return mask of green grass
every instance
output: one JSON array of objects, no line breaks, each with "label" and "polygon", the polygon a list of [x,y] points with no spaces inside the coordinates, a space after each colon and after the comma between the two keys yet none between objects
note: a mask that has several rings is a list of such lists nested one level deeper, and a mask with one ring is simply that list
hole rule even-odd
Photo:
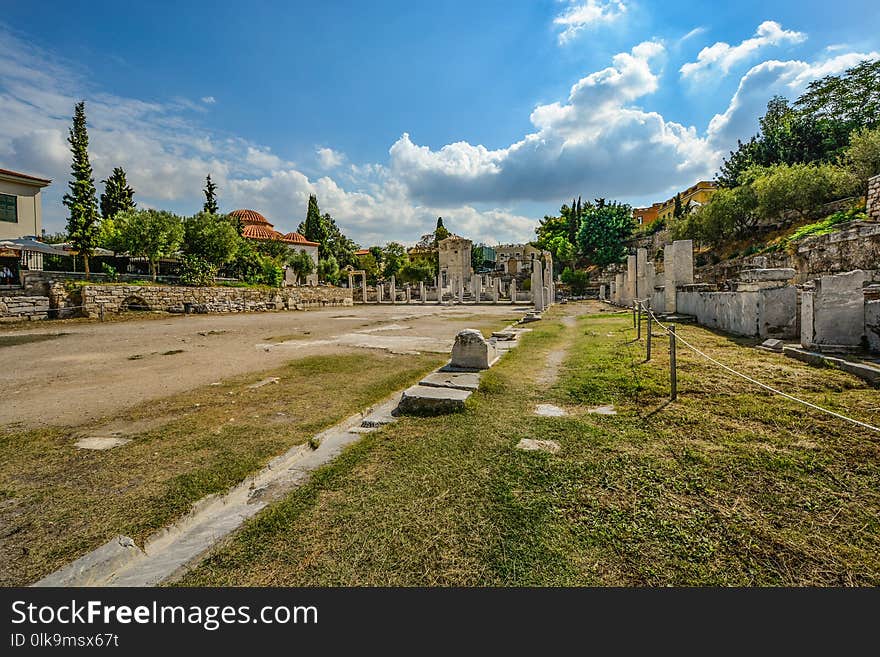
[{"label": "green grass", "polygon": [[[364,351],[299,359],[275,370],[238,378],[138,407],[115,421],[129,424],[131,443],[106,451],[80,450],[73,445],[78,436],[100,434],[100,426],[77,427],[76,435],[67,428],[0,432],[0,585],[21,585],[34,581],[119,534],[131,535],[138,542],[188,511],[192,503],[209,494],[227,490],[293,445],[307,443],[314,434],[402,389],[444,360],[438,355],[400,356],[380,352]],[[279,377],[278,384],[251,389],[246,386],[269,375]]]},{"label": "green grass", "polygon": [[770,252],[785,249],[792,246],[804,238],[829,234],[838,230],[840,224],[857,220],[867,220],[867,216],[863,209],[857,209],[835,212],[822,220],[802,226],[785,236],[771,241],[761,252]]},{"label": "green grass", "polygon": [[[179,582],[184,585],[871,585],[880,584],[880,456],[876,435],[770,395],[712,368],[686,350],[679,351],[679,402],[668,404],[666,341],[656,338],[652,363],[644,363],[644,343],[635,343],[628,315],[595,315],[579,319],[574,328],[554,320],[573,305],[548,312],[521,345],[484,376],[465,413],[439,418],[406,418],[361,440],[280,502],[267,508]],[[876,392],[855,378],[754,349],[698,327],[682,326],[680,332],[717,358],[783,389],[851,416],[876,423]],[[556,384],[547,389],[535,384],[548,353],[567,346],[569,351]],[[513,449],[521,438],[553,439],[562,446],[557,455]],[[531,414],[539,401],[567,407],[568,417],[546,418]],[[614,403],[618,416],[599,416],[586,413],[592,405]]]}]

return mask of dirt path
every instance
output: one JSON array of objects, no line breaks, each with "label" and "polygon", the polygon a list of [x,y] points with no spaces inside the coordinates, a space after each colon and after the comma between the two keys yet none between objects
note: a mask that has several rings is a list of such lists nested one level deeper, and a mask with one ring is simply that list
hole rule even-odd
[{"label": "dirt path", "polygon": [[42,323],[31,328],[2,332],[5,342],[0,344],[5,390],[0,406],[0,424],[15,429],[49,426],[76,426],[113,415],[138,403],[168,396],[239,375],[271,369],[306,356],[364,349],[380,349],[397,353],[448,352],[457,332],[464,328],[485,328],[504,319],[520,317],[524,309],[504,305],[450,307],[413,305],[376,305],[297,312],[212,315],[87,324]]},{"label": "dirt path", "polygon": [[557,380],[563,363],[574,339],[573,330],[577,323],[577,317],[602,311],[591,303],[585,307],[581,305],[575,306],[560,306],[561,308],[572,309],[559,320],[566,327],[563,336],[563,344],[551,350],[547,356],[543,367],[538,375],[536,382],[543,387],[551,387]]}]

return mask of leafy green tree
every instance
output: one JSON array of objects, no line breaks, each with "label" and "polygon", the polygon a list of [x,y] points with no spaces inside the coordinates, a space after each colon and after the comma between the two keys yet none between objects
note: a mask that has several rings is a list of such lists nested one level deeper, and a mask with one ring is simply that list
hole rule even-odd
[{"label": "leafy green tree", "polygon": [[758,221],[757,198],[754,188],[749,184],[730,189],[724,188],[718,190],[709,202],[693,213],[674,223],[673,235],[675,239],[693,239],[717,245],[728,239],[746,237]]},{"label": "leafy green tree", "polygon": [[880,60],[865,60],[857,65],[848,69],[841,75],[830,75],[810,83],[805,91],[794,104],[798,110],[813,117],[844,123],[848,128],[847,132],[860,127],[873,127],[880,124]]},{"label": "leafy green tree", "polygon": [[386,279],[394,275],[395,277],[408,260],[405,247],[401,244],[396,242],[389,242],[384,248],[382,252],[383,256],[382,260],[383,264],[383,275]]},{"label": "leafy green tree", "polygon": [[880,127],[872,129],[862,128],[853,133],[850,146],[846,153],[844,161],[848,169],[860,183],[862,193],[864,193],[868,179],[880,173]]},{"label": "leafy green tree", "polygon": [[100,218],[98,212],[95,186],[88,151],[88,137],[85,112],[85,102],[81,101],[75,105],[74,116],[68,139],[72,154],[72,180],[68,183],[69,191],[63,198],[63,203],[68,209],[67,232],[69,240],[74,250],[83,257],[84,269],[87,279],[90,273],[89,258],[93,254],[99,235],[99,226]]},{"label": "leafy green tree", "polygon": [[209,286],[214,284],[218,269],[217,266],[197,255],[183,255],[180,260],[180,271],[179,280],[183,285],[194,286]]},{"label": "leafy green tree", "polygon": [[100,198],[100,207],[103,220],[113,219],[118,213],[135,209],[136,205],[133,199],[134,189],[128,185],[125,172],[122,167],[116,167],[109,178],[102,181],[105,185],[105,189]]},{"label": "leafy green tree", "polygon": [[240,235],[232,219],[226,215],[214,215],[203,211],[183,221],[184,229],[183,250],[186,254],[199,257],[219,268],[234,261],[237,252],[243,240]]},{"label": "leafy green tree", "polygon": [[130,255],[137,257],[143,257],[148,260],[153,280],[157,278],[159,260],[174,254],[182,244],[184,233],[183,223],[179,217],[169,212],[150,209],[126,211],[118,215],[120,241]]},{"label": "leafy green tree", "polygon": [[375,283],[380,270],[379,265],[373,253],[369,253],[358,257],[358,264],[357,268],[364,270],[368,281],[371,283]]},{"label": "leafy green tree", "polygon": [[325,257],[320,259],[318,265],[318,270],[319,278],[327,283],[336,284],[338,283],[340,274],[340,269],[336,258],[331,254]]},{"label": "leafy green tree", "polygon": [[287,264],[297,277],[298,282],[305,282],[308,276],[315,272],[315,264],[312,256],[303,250],[291,252],[287,260]]},{"label": "leafy green tree", "polygon": [[762,219],[779,219],[787,212],[795,212],[802,218],[814,216],[824,203],[851,195],[857,190],[858,183],[850,173],[843,168],[830,164],[795,164],[791,165],[778,165],[766,168],[756,167],[747,171],[742,180],[751,185],[755,192],[757,201],[757,214]]},{"label": "leafy green tree", "polygon": [[626,254],[625,241],[631,237],[635,227],[631,206],[614,202],[608,203],[601,199],[601,203],[597,200],[596,206],[586,207],[577,236],[578,247],[583,255],[594,264],[602,266],[620,262]]},{"label": "leafy green tree", "polygon": [[217,188],[216,184],[212,181],[210,173],[206,178],[206,186],[203,190],[206,199],[203,208],[203,212],[210,214],[219,214],[219,209],[216,192]]},{"label": "leafy green tree", "polygon": [[574,270],[567,266],[563,271],[561,275],[562,282],[569,286],[573,295],[581,295],[585,294],[589,278],[587,273],[582,270]]},{"label": "leafy green tree", "polygon": [[414,263],[410,262],[403,265],[397,275],[397,279],[404,283],[418,283],[422,281],[429,282],[434,276],[433,268],[430,264],[423,262]]}]

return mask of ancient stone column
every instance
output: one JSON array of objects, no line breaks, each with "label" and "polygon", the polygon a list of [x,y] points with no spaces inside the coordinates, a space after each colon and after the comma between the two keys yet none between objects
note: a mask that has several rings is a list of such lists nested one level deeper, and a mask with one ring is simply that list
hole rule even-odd
[{"label": "ancient stone column", "polygon": [[420,295],[420,300],[422,304],[425,304],[427,299],[426,298],[426,293],[424,281],[420,281],[419,285],[420,289],[419,291]]},{"label": "ancient stone column", "polygon": [[636,270],[634,298],[640,301],[645,299],[648,294],[647,289],[647,249],[643,248],[638,248],[636,252]]},{"label": "ancient stone column", "polygon": [[391,279],[389,286],[389,294],[392,305],[396,303],[396,283],[395,276],[392,274]]},{"label": "ancient stone column", "polygon": [[509,289],[510,297],[510,304],[516,304],[517,300],[516,279],[512,279],[510,283]]},{"label": "ancient stone column", "polygon": [[552,269],[553,266],[549,256],[544,267],[544,282],[547,289],[547,293],[545,301],[545,308],[555,303],[555,294]]},{"label": "ancient stone column", "polygon": [[497,305],[499,298],[500,279],[495,278],[497,279],[493,279],[492,292],[493,303]]},{"label": "ancient stone column", "polygon": [[406,303],[409,304],[411,303],[411,287],[408,283],[406,289]]},{"label": "ancient stone column", "polygon": [[631,305],[636,296],[637,259],[637,255],[629,255],[627,258],[627,268],[625,282],[625,296],[623,302],[627,306]]},{"label": "ancient stone column", "polygon": [[694,280],[693,267],[693,240],[680,240],[664,247],[664,294],[665,304],[664,312],[669,313],[677,313],[677,300],[676,291],[678,286],[692,284]]},{"label": "ancient stone column", "polygon": [[380,283],[378,281],[376,286],[377,298],[377,303],[382,303],[383,301],[383,297],[384,283]]},{"label": "ancient stone column", "polygon": [[606,296],[606,285],[604,284],[600,284],[599,289],[599,294],[598,296],[600,300],[605,300]]},{"label": "ancient stone column", "polygon": [[363,301],[365,305],[368,301],[368,297],[367,280],[366,274],[362,274],[362,283]]}]

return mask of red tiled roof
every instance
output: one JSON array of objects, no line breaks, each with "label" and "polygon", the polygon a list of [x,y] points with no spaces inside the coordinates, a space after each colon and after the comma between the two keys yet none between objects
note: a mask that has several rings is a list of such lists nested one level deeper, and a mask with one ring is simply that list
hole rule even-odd
[{"label": "red tiled roof", "polygon": [[0,168],[0,175],[14,176],[30,180],[37,182],[44,183],[47,185],[51,183],[51,180],[49,179],[42,178],[27,174],[10,170]]},{"label": "red tiled roof", "polygon": [[362,249],[355,251],[354,255],[359,256],[361,256],[370,255],[371,253],[369,249]]},{"label": "red tiled roof", "polygon": [[319,246],[319,243],[310,241],[304,236],[297,232],[291,232],[283,236],[287,241],[298,244],[312,246]]},{"label": "red tiled roof", "polygon": [[229,213],[230,216],[240,219],[243,224],[248,225],[268,225],[271,229],[273,226],[264,216],[254,210],[246,209],[238,209]]}]

